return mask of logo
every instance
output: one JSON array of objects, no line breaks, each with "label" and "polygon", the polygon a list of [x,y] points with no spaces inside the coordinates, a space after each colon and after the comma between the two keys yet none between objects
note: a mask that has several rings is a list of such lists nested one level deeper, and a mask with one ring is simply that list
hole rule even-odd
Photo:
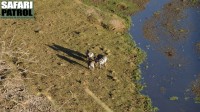
[{"label": "logo", "polygon": [[33,18],[34,16],[34,4],[33,0],[0,0],[1,5],[0,10],[1,10],[0,15],[1,18]]}]

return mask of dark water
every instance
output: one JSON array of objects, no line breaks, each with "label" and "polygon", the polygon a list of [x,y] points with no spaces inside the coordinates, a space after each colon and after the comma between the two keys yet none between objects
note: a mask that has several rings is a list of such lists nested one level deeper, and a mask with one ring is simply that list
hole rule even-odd
[{"label": "dark water", "polygon": [[[143,93],[149,96],[153,100],[153,105],[159,108],[159,112],[200,112],[200,104],[195,104],[194,97],[190,90],[191,84],[197,77],[198,74],[200,74],[200,55],[197,51],[195,44],[200,41],[200,8],[192,8],[188,9],[184,12],[188,17],[180,21],[179,21],[183,27],[189,30],[189,32],[186,38],[182,40],[178,41],[163,42],[162,45],[158,45],[144,38],[143,29],[144,22],[153,15],[153,13],[157,11],[162,9],[162,7],[171,0],[151,0],[147,5],[145,10],[140,12],[132,17],[133,25],[130,31],[133,38],[136,42],[138,46],[144,50],[148,55],[146,60],[141,66],[143,79],[142,82],[148,86],[143,91]],[[164,54],[159,48],[169,46],[176,50],[176,54],[177,54],[175,58],[171,59]],[[169,98],[176,95],[179,99],[176,101],[170,101]]]}]

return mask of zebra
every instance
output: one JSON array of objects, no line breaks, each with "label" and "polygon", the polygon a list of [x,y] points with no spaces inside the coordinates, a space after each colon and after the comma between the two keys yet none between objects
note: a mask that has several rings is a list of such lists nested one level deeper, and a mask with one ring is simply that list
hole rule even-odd
[{"label": "zebra", "polygon": [[95,56],[95,62],[98,63],[100,68],[102,68],[102,65],[106,66],[106,63],[108,59],[107,56],[100,54],[99,55],[98,54],[96,58]]},{"label": "zebra", "polygon": [[90,59],[89,61],[88,59],[88,67],[90,70],[94,70],[95,66],[96,61],[95,63],[95,61]]},{"label": "zebra", "polygon": [[88,60],[90,60],[94,57],[94,53],[93,53],[88,50],[86,52],[86,56]]}]

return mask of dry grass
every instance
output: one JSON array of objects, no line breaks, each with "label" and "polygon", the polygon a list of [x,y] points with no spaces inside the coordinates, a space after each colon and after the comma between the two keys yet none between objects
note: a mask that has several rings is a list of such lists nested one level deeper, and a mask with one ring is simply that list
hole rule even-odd
[{"label": "dry grass", "polygon": [[24,79],[19,75],[15,74],[15,76],[10,78],[11,77],[8,77],[2,81],[0,93],[0,111],[3,112],[9,111],[12,112],[51,112],[55,111],[53,106],[46,96],[39,96],[33,95],[28,92],[24,83]]},{"label": "dry grass", "polygon": [[86,88],[85,91],[85,92],[93,98],[101,107],[105,109],[106,112],[113,112],[109,107],[96,96],[90,89]]},{"label": "dry grass", "polygon": [[[6,76],[4,75],[9,72],[10,68],[6,63],[5,61],[1,60],[0,61],[0,77],[2,77]],[[0,79],[1,79],[2,78],[0,78]]]},{"label": "dry grass", "polygon": [[124,32],[126,30],[125,23],[122,22],[124,21],[118,20],[114,20],[116,19],[110,21],[110,23],[112,28],[110,28],[118,32]]},{"label": "dry grass", "polygon": [[[138,63],[140,63],[143,58],[142,52],[133,43],[127,33],[118,33],[104,28],[101,23],[108,25],[110,21],[114,19],[120,20],[121,18],[112,13],[104,12],[102,10],[79,3],[77,1],[61,0],[56,1],[50,0],[44,0],[40,1],[35,1],[35,20],[26,19],[28,20],[12,20],[8,19],[0,21],[1,30],[2,35],[7,29],[7,32],[4,37],[1,37],[1,41],[9,42],[5,46],[5,51],[10,53],[3,53],[6,54],[12,54],[10,58],[4,61],[9,62],[9,67],[14,68],[18,65],[17,69],[11,69],[14,75],[18,73],[25,79],[24,84],[27,88],[25,89],[33,95],[38,94],[44,96],[54,105],[57,105],[56,108],[59,112],[63,110],[66,112],[76,111],[100,112],[104,111],[84,90],[84,85],[87,84],[92,91],[97,97],[114,111],[121,111],[119,112],[127,111],[131,112],[139,110],[147,111],[149,103],[145,96],[140,94],[136,84],[132,80],[132,76],[137,74],[132,72],[138,69]],[[88,70],[86,60],[83,55],[87,49],[90,49],[96,53],[102,53],[100,54],[108,53],[108,63],[106,68],[102,69],[96,69],[92,72]],[[94,22],[88,20],[92,14],[94,18]],[[22,50],[24,53],[13,53],[17,51]],[[12,47],[8,47],[11,40],[12,40]],[[111,71],[114,71],[111,79],[110,77]],[[104,20],[100,23],[98,21],[99,18]],[[40,72],[42,73],[35,73],[35,71]],[[10,38],[14,36],[14,40]],[[17,56],[22,58],[14,58]],[[7,57],[4,54],[4,59]],[[12,58],[12,55],[16,56]],[[26,80],[27,78],[32,80]]]},{"label": "dry grass", "polygon": [[3,112],[8,112],[6,111],[13,112],[51,112],[55,111],[51,101],[47,98],[48,97],[43,95],[37,96],[30,93],[29,93],[25,84],[25,80],[31,80],[33,79],[25,78],[24,79],[23,74],[31,73],[34,74],[41,75],[41,74],[33,72],[21,66],[21,63],[27,63],[25,62],[31,63],[35,63],[38,61],[35,61],[35,57],[31,58],[29,53],[28,51],[24,51],[24,48],[20,47],[16,47],[12,46],[12,40],[11,39],[10,44],[6,45],[6,41],[2,41],[0,52],[1,57],[0,58],[0,111]]}]

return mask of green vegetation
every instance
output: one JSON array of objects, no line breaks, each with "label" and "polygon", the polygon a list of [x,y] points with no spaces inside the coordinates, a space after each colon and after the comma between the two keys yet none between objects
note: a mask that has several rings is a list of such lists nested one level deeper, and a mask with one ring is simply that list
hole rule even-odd
[{"label": "green vegetation", "polygon": [[169,98],[171,101],[177,101],[179,98],[177,96],[173,96]]},{"label": "green vegetation", "polygon": [[196,97],[195,99],[195,103],[200,103],[200,97]]},{"label": "green vegetation", "polygon": [[200,2],[200,0],[192,0],[192,3],[196,4]]},{"label": "green vegetation", "polygon": [[109,11],[109,12],[117,14],[118,16],[126,18],[129,14],[130,15],[137,10],[138,10],[139,7],[133,2],[130,2],[130,0],[83,0],[83,2],[89,4],[89,5],[93,5],[104,11]]},{"label": "green vegetation", "polygon": [[193,83],[192,90],[193,92],[196,96],[195,101],[197,102],[195,103],[200,103],[200,77],[195,81]]},{"label": "green vegetation", "polygon": [[199,41],[196,45],[196,48],[199,53],[200,51],[200,43]]},{"label": "green vegetation", "polygon": [[[199,78],[195,81],[193,83],[192,90],[196,96],[195,101],[197,102],[195,103],[200,103],[200,75]],[[196,45],[196,48],[199,53],[200,51],[200,43],[199,41]]]},{"label": "green vegetation", "polygon": [[85,3],[89,5],[92,5],[97,7],[103,11],[110,12],[110,13],[114,13],[119,16],[126,20],[127,24],[130,25],[130,21],[131,21],[130,15],[131,15],[137,11],[139,11],[142,7],[143,9],[144,4],[149,0],[134,1],[128,0],[81,0]]}]

